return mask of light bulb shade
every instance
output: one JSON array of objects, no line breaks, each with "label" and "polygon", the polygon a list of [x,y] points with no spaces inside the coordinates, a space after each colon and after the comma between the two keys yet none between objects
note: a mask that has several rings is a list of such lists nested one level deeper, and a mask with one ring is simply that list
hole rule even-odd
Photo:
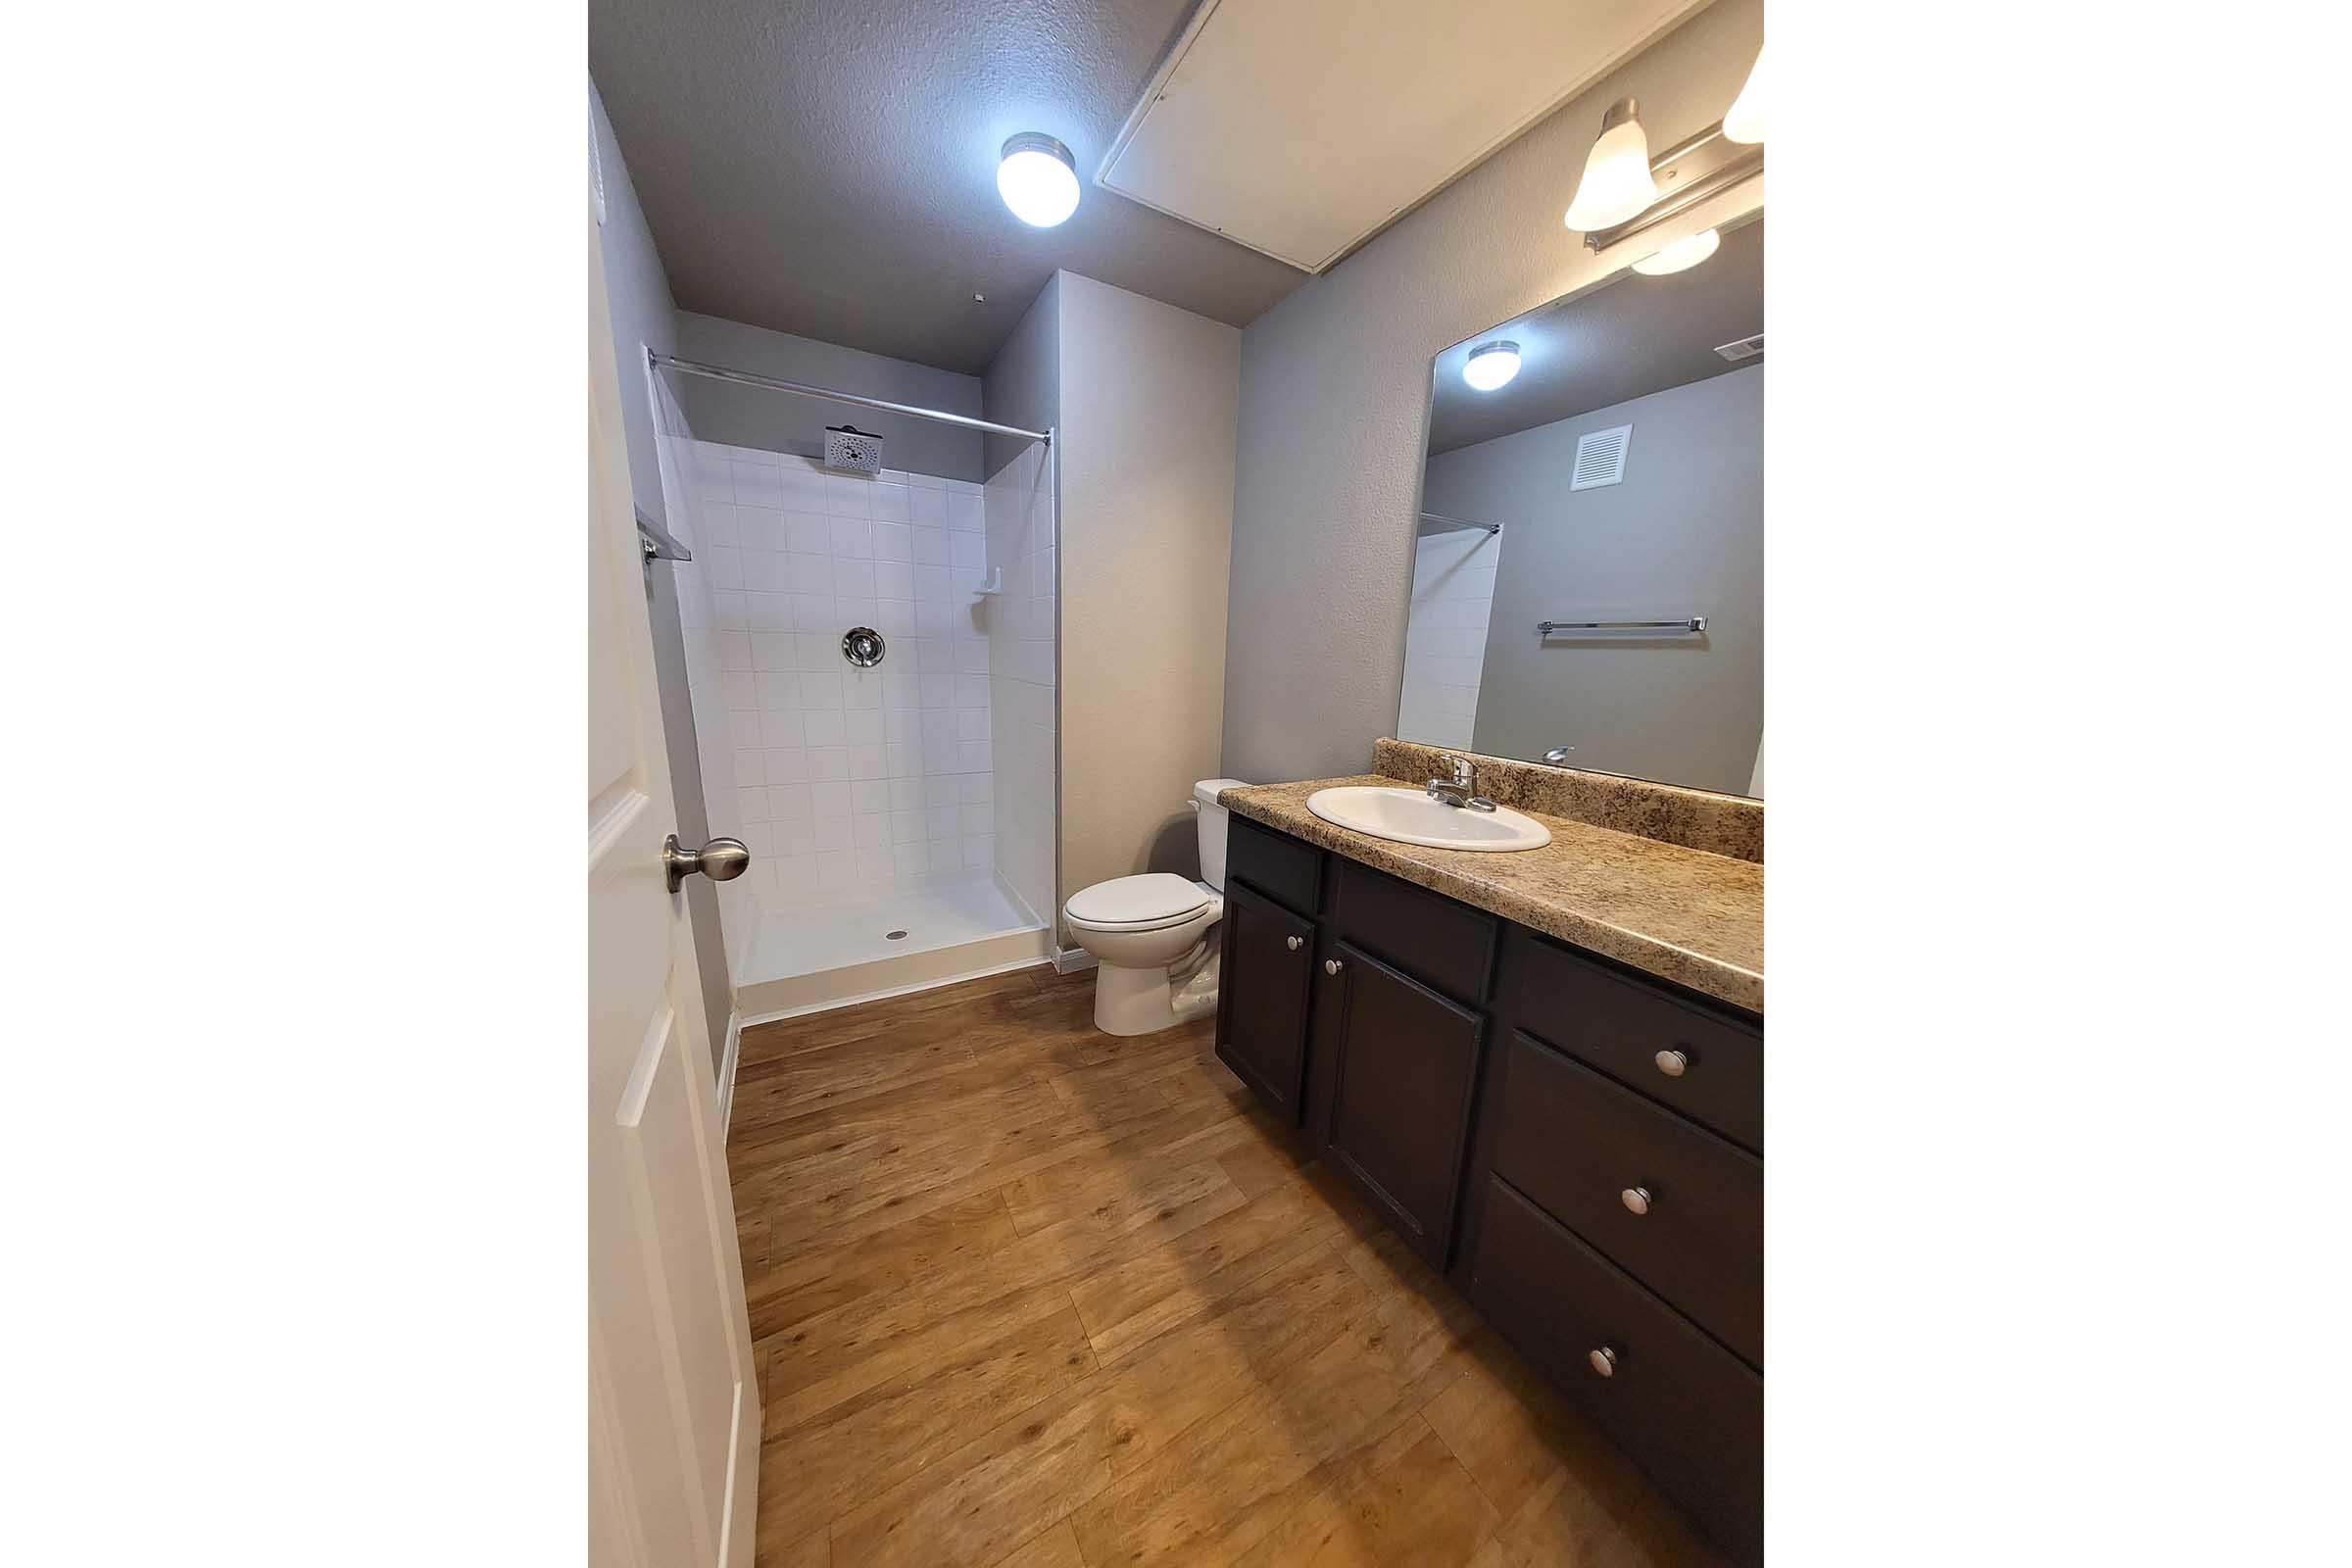
[{"label": "light bulb shade", "polygon": [[1722,132],[1726,139],[1735,143],[1755,144],[1765,141],[1765,74],[1764,51],[1761,47],[1744,85],[1724,118]]},{"label": "light bulb shade", "polygon": [[1519,346],[1511,340],[1496,340],[1481,345],[1473,350],[1462,369],[1463,378],[1470,387],[1483,392],[1498,389],[1516,376],[1521,365]]},{"label": "light bulb shade", "polygon": [[1720,240],[1718,231],[1711,227],[1674,241],[1657,251],[1633,263],[1632,270],[1644,275],[1667,275],[1694,268],[1716,253]]},{"label": "light bulb shade", "polygon": [[1563,220],[1566,227],[1583,233],[1608,228],[1634,218],[1657,200],[1659,194],[1651,172],[1646,139],[1634,99],[1627,99],[1614,106],[1604,118],[1602,132],[1590,154],[1581,181]]},{"label": "light bulb shade", "polygon": [[997,179],[1000,195],[1016,217],[1032,226],[1049,227],[1064,221],[1079,204],[1080,190],[1071,154],[1057,139],[1042,133],[1024,132],[1009,138],[1003,146]]}]

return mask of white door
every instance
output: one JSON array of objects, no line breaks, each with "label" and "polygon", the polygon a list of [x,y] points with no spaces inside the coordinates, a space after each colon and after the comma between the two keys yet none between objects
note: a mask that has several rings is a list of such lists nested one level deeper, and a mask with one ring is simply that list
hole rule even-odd
[{"label": "white door", "polygon": [[590,221],[589,593],[589,1218],[591,1564],[644,1568],[745,1568],[753,1561],[760,1407],[711,1061],[694,996],[698,972],[684,899],[665,889],[662,844],[678,823],[662,737],[600,250]]}]

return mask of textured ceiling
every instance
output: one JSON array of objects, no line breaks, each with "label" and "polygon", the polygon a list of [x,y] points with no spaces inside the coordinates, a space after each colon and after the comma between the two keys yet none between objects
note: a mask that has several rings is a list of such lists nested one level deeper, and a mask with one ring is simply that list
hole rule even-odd
[{"label": "textured ceiling", "polygon": [[[1429,451],[1448,451],[1761,363],[1761,358],[1730,363],[1713,352],[1714,347],[1764,330],[1763,220],[1722,232],[1718,253],[1690,270],[1656,278],[1628,273],[1591,294],[1544,307],[1446,350],[1436,358]],[[1502,389],[1481,394],[1460,378],[1471,349],[1496,336],[1521,344],[1522,371]]]},{"label": "textured ceiling", "polygon": [[[872,0],[824,5],[735,0],[590,0],[590,63],[679,307],[968,373],[980,372],[1057,267],[1242,326],[1306,280],[1303,272],[1098,188],[1092,174],[1192,6],[1192,0]],[[1078,212],[1057,229],[1032,230],[1010,215],[994,189],[998,151],[1006,136],[1025,128],[1053,133],[1073,150],[1084,192]]]}]

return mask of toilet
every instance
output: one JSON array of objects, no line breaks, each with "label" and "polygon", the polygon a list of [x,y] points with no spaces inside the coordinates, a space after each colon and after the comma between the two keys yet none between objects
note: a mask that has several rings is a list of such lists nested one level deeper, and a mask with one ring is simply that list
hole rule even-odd
[{"label": "toilet", "polygon": [[1094,1015],[1097,1027],[1109,1035],[1130,1036],[1151,1033],[1211,1013],[1217,1004],[1218,964],[1215,926],[1222,914],[1228,813],[1217,802],[1218,792],[1246,781],[1223,778],[1199,781],[1189,804],[1196,813],[1202,881],[1159,872],[1126,876],[1096,883],[1072,895],[1062,910],[1064,921],[1079,944],[1099,960]]}]

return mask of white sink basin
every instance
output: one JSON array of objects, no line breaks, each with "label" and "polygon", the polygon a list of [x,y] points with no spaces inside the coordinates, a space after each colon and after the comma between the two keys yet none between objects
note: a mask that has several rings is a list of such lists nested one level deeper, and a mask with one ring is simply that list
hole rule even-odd
[{"label": "white sink basin", "polygon": [[1551,840],[1548,829],[1530,816],[1505,807],[1490,811],[1448,806],[1431,798],[1424,790],[1399,787],[1347,786],[1318,790],[1305,803],[1311,813],[1334,824],[1396,842],[1464,851],[1512,852],[1541,848]]}]

